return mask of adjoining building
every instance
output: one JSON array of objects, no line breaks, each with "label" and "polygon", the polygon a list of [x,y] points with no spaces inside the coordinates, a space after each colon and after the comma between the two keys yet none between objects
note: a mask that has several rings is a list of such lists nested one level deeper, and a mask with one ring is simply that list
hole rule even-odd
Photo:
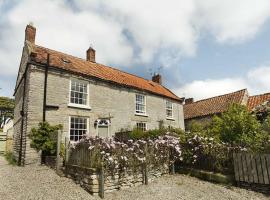
[{"label": "adjoining building", "polygon": [[27,136],[32,128],[37,126],[39,122],[46,121],[53,125],[62,124],[64,135],[74,141],[79,140],[83,134],[98,135],[102,137],[109,137],[122,129],[132,129],[135,127],[145,130],[158,128],[162,126],[180,128],[184,129],[183,100],[168,89],[162,85],[162,75],[156,74],[149,80],[124,72],[114,68],[97,63],[95,57],[96,53],[94,49],[90,47],[86,52],[86,59],[79,58],[57,51],[39,46],[35,44],[36,28],[31,25],[27,25],[25,32],[25,42],[23,50],[14,94],[15,98],[14,129],[14,152],[19,164],[23,165],[28,163],[35,162],[38,157],[35,151],[30,148],[30,141]]},{"label": "adjoining building", "polygon": [[187,130],[189,126],[192,121],[202,122],[209,122],[212,118],[215,115],[219,115],[224,112],[228,110],[229,106],[234,103],[247,106],[248,110],[251,111],[256,107],[265,102],[270,100],[270,93],[267,93],[253,96],[249,96],[248,91],[247,89],[243,89],[238,91],[230,93],[209,98],[201,100],[195,102],[194,103],[193,98],[186,99],[185,101],[184,110],[185,126]]}]

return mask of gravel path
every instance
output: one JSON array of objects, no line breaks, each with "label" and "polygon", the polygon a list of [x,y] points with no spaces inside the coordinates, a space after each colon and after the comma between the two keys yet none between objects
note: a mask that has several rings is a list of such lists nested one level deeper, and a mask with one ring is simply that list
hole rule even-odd
[{"label": "gravel path", "polygon": [[[13,167],[7,164],[3,157],[0,156],[0,199],[17,200],[39,200],[43,199],[54,200],[78,200],[82,199],[89,200],[97,200],[101,198],[90,195],[79,186],[75,184],[72,180],[62,177],[57,176],[54,171],[45,166],[41,166]],[[147,186],[142,185],[140,186],[107,194],[105,194],[105,200],[159,200],[163,199],[170,200],[195,200],[202,199],[209,200],[216,199],[221,200],[238,199],[244,200],[246,199],[251,200],[260,199],[265,200],[270,198],[258,193],[233,187],[227,187],[199,180],[195,178],[183,175],[168,176],[168,175],[154,181]]]}]

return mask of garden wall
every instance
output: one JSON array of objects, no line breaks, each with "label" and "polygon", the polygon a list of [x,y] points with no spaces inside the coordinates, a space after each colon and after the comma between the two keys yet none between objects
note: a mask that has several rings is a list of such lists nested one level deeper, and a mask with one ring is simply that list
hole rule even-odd
[{"label": "garden wall", "polygon": [[169,168],[167,165],[156,167],[146,167],[138,166],[135,170],[130,170],[121,171],[117,169],[113,172],[109,170],[99,170],[95,168],[89,168],[80,166],[72,165],[66,165],[65,171],[67,178],[72,178],[75,182],[79,184],[90,193],[94,195],[98,195],[102,196],[102,194],[118,190],[140,185],[145,184],[152,181],[156,178],[169,173]]}]

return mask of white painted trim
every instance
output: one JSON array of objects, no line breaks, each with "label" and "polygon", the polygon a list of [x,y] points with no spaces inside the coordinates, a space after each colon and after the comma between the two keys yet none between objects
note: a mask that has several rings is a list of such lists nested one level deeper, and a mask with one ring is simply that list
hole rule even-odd
[{"label": "white painted trim", "polygon": [[74,117],[77,118],[75,117],[80,118],[86,118],[87,120],[86,124],[87,122],[87,135],[91,136],[90,135],[90,118],[85,116],[70,115],[69,117],[68,130],[68,137],[70,142],[75,142],[77,141],[70,140],[70,133],[71,121],[71,117]]},{"label": "white painted trim", "polygon": [[[168,100],[166,100],[165,103],[165,109],[166,119],[173,120],[174,120],[174,105],[172,101]],[[170,102],[172,105],[172,111],[171,109],[172,113],[172,116],[168,116],[167,113],[167,102]]]},{"label": "white painted trim", "polygon": [[69,102],[68,107],[78,108],[87,109],[91,110],[91,107],[87,105],[83,105],[79,104],[70,103]]},{"label": "white painted trim", "polygon": [[[139,93],[135,93],[135,115],[145,116],[149,116],[147,114],[147,99],[146,101],[147,97],[145,94]],[[137,113],[136,106],[137,101],[136,103],[136,96],[139,95],[144,96],[144,102],[145,108],[144,113]]]},{"label": "white painted trim", "polygon": [[145,113],[146,114],[142,113],[135,113],[136,116],[140,116],[147,117],[150,115],[148,115]]},{"label": "white painted trim", "polygon": [[[78,79],[72,77],[71,79],[70,77],[69,90],[69,95],[68,106],[72,107],[76,107],[75,108],[77,107],[80,108],[91,109],[90,104],[90,85],[89,81]],[[71,103],[71,89],[72,81],[75,81],[85,83],[87,84],[87,97],[86,101],[87,99],[86,105],[80,104]]]}]

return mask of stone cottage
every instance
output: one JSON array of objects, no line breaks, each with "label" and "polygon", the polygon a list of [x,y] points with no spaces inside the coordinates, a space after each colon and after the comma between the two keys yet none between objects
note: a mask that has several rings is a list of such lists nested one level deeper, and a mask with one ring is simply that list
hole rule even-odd
[{"label": "stone cottage", "polygon": [[203,122],[211,120],[211,118],[215,115],[219,115],[227,110],[229,106],[230,105],[234,103],[242,105],[246,105],[248,110],[251,111],[258,106],[264,103],[265,102],[270,100],[270,93],[261,94],[259,95],[249,96],[248,91],[247,89],[243,89],[238,91],[226,94],[205,99],[194,102],[192,98],[187,99],[185,100],[184,111],[184,116],[185,126],[187,130],[189,126],[192,121],[195,120],[198,122]]},{"label": "stone cottage", "polygon": [[35,44],[36,28],[31,25],[27,25],[25,32],[25,40],[14,94],[15,98],[14,140],[14,151],[19,164],[22,165],[34,162],[37,157],[35,151],[30,148],[30,142],[27,136],[31,129],[37,126],[39,122],[47,121],[51,124],[62,124],[64,135],[72,141],[77,141],[85,134],[98,135],[102,137],[109,137],[122,129],[132,129],[136,127],[143,130],[159,128],[161,126],[169,126],[184,129],[183,100],[162,85],[161,75],[157,74],[153,76],[152,80],[148,80],[96,62],[95,57],[96,52],[93,48],[89,48],[86,52],[86,59],[79,58],[57,51],[39,46]]}]

